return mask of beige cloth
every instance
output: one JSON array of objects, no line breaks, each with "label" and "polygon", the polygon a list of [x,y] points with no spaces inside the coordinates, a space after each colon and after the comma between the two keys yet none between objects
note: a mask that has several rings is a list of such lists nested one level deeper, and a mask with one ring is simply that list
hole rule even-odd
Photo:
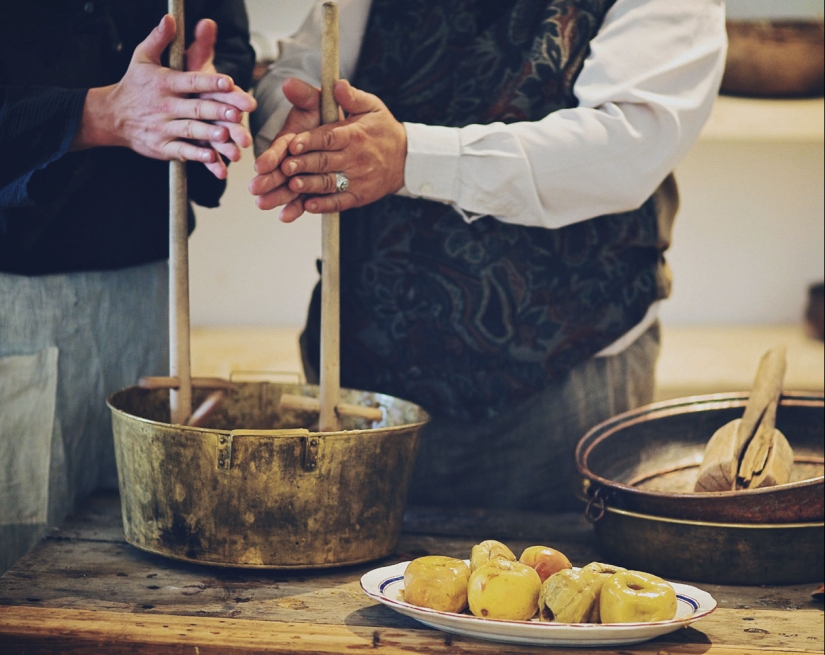
[{"label": "beige cloth", "polygon": [[48,516],[49,469],[56,398],[58,349],[54,347],[48,347],[34,354],[0,358],[0,470],[0,526],[13,524],[30,525],[46,524]]},{"label": "beige cloth", "polygon": [[111,416],[105,400],[113,392],[136,383],[140,375],[165,375],[168,371],[168,273],[165,261],[123,270],[34,277],[0,274],[0,459],[0,574],[39,540],[49,527],[56,525],[96,488],[117,486]]}]

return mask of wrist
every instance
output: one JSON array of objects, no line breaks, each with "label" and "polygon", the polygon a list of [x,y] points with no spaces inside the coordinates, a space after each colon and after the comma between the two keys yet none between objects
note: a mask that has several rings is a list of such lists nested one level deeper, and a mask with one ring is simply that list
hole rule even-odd
[{"label": "wrist", "polygon": [[115,138],[114,121],[109,108],[109,99],[113,86],[107,87],[90,88],[87,92],[79,125],[69,149],[73,151],[105,146],[119,145]]},{"label": "wrist", "polygon": [[396,169],[396,174],[394,178],[393,188],[390,193],[397,193],[406,187],[405,172],[408,149],[407,144],[407,132],[404,123],[397,122],[399,137],[397,143],[398,143],[397,160],[401,166]]}]

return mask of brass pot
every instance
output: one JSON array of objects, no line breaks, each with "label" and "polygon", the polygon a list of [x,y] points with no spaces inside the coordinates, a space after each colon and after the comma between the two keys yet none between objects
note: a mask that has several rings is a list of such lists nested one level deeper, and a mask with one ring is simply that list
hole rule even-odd
[{"label": "brass pot", "polygon": [[[131,387],[112,394],[108,402],[112,413],[125,539],[140,549],[181,560],[219,566],[282,569],[322,568],[361,563],[389,555],[397,544],[421,428],[429,418],[425,411],[412,403],[381,394],[341,389],[341,402],[382,408],[384,420],[372,425],[361,419],[343,419],[341,432],[313,432],[313,414],[280,409],[281,394],[318,395],[317,386],[260,382],[238,383],[205,428],[169,425],[169,391]],[[204,400],[205,392],[193,392],[195,407]]]}]

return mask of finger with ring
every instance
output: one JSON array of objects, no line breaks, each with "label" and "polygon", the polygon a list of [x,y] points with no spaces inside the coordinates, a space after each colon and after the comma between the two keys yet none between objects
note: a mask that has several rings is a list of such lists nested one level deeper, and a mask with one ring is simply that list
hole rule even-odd
[{"label": "finger with ring", "polygon": [[349,184],[349,180],[346,175],[342,172],[336,172],[336,188],[337,192],[345,192],[348,188]]}]

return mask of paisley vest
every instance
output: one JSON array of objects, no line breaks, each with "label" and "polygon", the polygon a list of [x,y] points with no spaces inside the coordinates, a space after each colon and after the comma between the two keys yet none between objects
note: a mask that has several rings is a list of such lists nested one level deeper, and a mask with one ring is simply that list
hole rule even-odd
[{"label": "paisley vest", "polygon": [[[341,383],[345,387],[376,391],[411,400],[435,414],[474,419],[493,416],[525,399],[618,339],[643,318],[651,303],[669,293],[663,258],[675,205],[659,192],[633,212],[598,217],[559,229],[518,226],[484,216],[468,225],[452,207],[426,200],[393,196],[343,214],[341,221]],[[537,120],[554,111],[578,105],[572,88],[606,13],[615,0],[374,0],[353,85],[380,97],[399,121],[448,126]],[[303,339],[305,361],[318,371],[319,347],[319,288],[315,290]]]}]

